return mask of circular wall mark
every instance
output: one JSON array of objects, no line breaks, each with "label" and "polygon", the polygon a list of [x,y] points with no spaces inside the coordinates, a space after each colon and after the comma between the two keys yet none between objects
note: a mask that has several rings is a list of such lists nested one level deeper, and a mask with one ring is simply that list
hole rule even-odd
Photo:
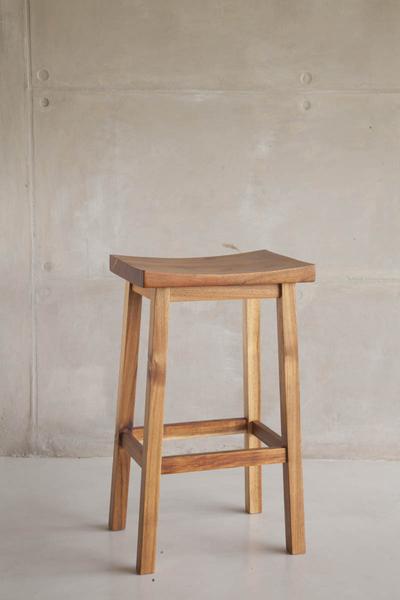
[{"label": "circular wall mark", "polygon": [[41,81],[46,81],[49,79],[50,75],[48,70],[44,69],[40,69],[37,73],[37,78]]}]

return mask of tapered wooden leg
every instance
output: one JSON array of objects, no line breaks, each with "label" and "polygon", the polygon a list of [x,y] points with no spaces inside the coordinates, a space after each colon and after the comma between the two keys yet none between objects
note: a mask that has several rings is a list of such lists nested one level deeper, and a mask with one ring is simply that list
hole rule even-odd
[{"label": "tapered wooden leg", "polygon": [[127,282],[125,292],[119,380],[114,448],[109,521],[109,529],[114,530],[125,529],[126,521],[130,467],[130,457],[120,445],[119,440],[120,433],[124,428],[132,427],[134,410],[140,327],[142,297],[134,292],[131,285]]},{"label": "tapered wooden leg", "polygon": [[156,289],[151,304],[147,381],[143,449],[139,523],[137,557],[137,573],[142,574],[153,573],[155,569],[157,528],[162,450],[164,399],[166,372],[168,326],[169,289]]},{"label": "tapered wooden leg", "polygon": [[297,332],[295,304],[295,284],[281,284],[282,291],[281,296],[277,301],[279,361],[282,435],[283,443],[287,448],[287,462],[283,466],[286,542],[287,551],[292,554],[300,554],[305,552],[304,502],[303,497],[303,487],[301,445],[299,376],[298,357]]},{"label": "tapered wooden leg", "polygon": [[[260,299],[248,299],[243,301],[243,369],[244,391],[244,413],[249,422],[260,419],[261,404],[260,395]],[[245,467],[245,510],[249,513],[260,513],[262,509],[262,467],[260,466]],[[244,435],[246,448],[254,448],[261,447],[261,442],[254,436],[249,433]]]}]

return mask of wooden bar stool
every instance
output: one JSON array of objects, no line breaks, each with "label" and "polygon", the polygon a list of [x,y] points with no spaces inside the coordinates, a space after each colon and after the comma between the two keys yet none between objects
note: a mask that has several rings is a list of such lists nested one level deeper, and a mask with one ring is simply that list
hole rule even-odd
[{"label": "wooden bar stool", "polygon": [[[314,265],[262,250],[240,254],[202,258],[172,259],[110,256],[110,270],[126,280],[126,286],[111,493],[109,524],[111,530],[125,529],[131,457],[142,467],[137,558],[137,573],[145,574],[154,572],[155,567],[160,475],[167,474],[245,466],[245,508],[248,513],[261,512],[261,464],[283,463],[286,547],[289,554],[305,553],[304,513],[302,473],[297,335],[295,305],[295,283],[315,281]],[[167,354],[169,302],[233,299],[243,300],[244,398],[244,416],[239,418],[163,424],[163,412]],[[264,298],[277,298],[281,425],[281,434],[276,433],[260,421],[260,301]],[[244,432],[245,449],[170,456],[162,456],[162,440],[199,436],[233,434]],[[133,427],[142,297],[151,300],[144,427]]]}]

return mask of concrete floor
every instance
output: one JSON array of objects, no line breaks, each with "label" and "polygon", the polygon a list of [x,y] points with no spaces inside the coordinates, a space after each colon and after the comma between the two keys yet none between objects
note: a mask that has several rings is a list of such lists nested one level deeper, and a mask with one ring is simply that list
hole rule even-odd
[{"label": "concrete floor", "polygon": [[134,575],[138,497],[138,469],[133,469],[128,527],[125,532],[111,533],[106,530],[108,496],[111,462],[107,459],[24,459],[2,458],[0,462],[0,600],[59,600],[81,598],[86,600],[135,599],[242,599],[246,597],[297,600],[354,599],[395,600],[400,595],[400,551],[398,541],[400,530],[400,464],[395,462],[305,461],[305,473],[308,552],[305,556],[290,557],[284,553],[281,469],[278,465],[264,467],[264,514],[249,516],[243,512],[243,478],[241,469],[170,476],[162,478],[158,566],[157,573],[151,577]]}]

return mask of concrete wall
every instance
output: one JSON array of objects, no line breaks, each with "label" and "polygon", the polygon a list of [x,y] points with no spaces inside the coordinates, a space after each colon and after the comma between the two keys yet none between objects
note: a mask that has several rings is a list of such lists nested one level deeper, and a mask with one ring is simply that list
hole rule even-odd
[{"label": "concrete wall", "polygon": [[32,425],[36,419],[36,411],[32,396],[32,383],[34,379],[32,352],[31,249],[31,221],[29,179],[29,155],[30,125],[28,115],[29,98],[25,91],[27,83],[25,18],[23,1],[0,0],[0,295],[0,451],[5,454],[26,452],[31,446]]},{"label": "concrete wall", "polygon": [[[400,70],[399,66],[400,2],[385,0],[247,0],[175,0],[0,0],[1,68],[2,235],[1,274],[2,319],[0,448],[3,453],[87,456],[111,454],[120,333],[123,283],[108,272],[108,253],[172,256],[199,256],[266,248],[318,263],[318,284],[298,286],[304,445],[308,456],[399,457],[400,329]],[[167,399],[168,421],[241,415],[241,303],[173,305],[172,309]],[[274,426],[279,422],[274,305],[269,301],[263,311],[264,420]],[[148,308],[145,309],[138,395],[138,420],[142,418]]]}]

